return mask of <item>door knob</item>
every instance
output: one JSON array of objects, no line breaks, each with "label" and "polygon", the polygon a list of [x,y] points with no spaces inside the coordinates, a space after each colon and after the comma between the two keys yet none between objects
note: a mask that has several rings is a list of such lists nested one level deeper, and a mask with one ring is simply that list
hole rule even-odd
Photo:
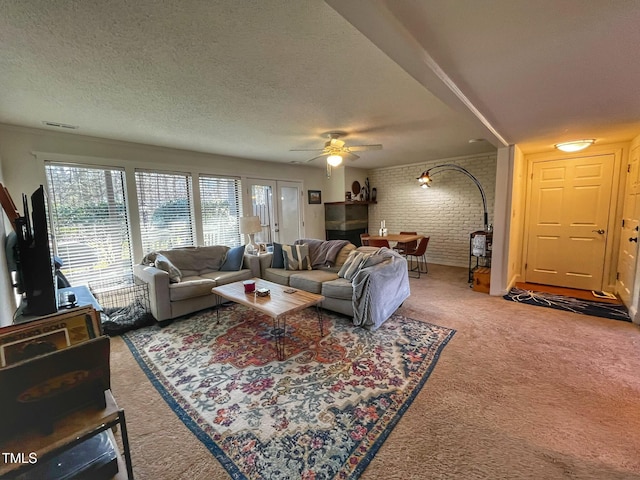
[{"label": "door knob", "polygon": [[638,242],[638,238],[636,237],[631,237],[630,239],[629,237],[629,242],[636,242],[636,243]]},{"label": "door knob", "polygon": [[595,230],[592,230],[592,232],[600,234],[604,234],[605,232],[605,230],[603,229],[599,229]]}]

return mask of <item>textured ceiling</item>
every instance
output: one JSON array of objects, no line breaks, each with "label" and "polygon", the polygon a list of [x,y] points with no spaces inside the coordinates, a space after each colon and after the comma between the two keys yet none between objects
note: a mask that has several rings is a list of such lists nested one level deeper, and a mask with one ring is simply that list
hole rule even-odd
[{"label": "textured ceiling", "polygon": [[[42,128],[45,120],[80,126],[78,134],[278,162],[304,161],[314,155],[289,149],[322,148],[323,133],[333,130],[348,131],[347,144],[383,143],[384,150],[363,152],[353,166],[368,168],[495,151],[500,137],[536,151],[572,135],[625,140],[640,132],[637,51],[640,44],[637,2],[535,1],[487,0],[482,2],[341,0],[184,1],[2,0],[0,8],[0,123]],[[497,137],[470,111],[424,61],[430,55],[494,128]],[[360,24],[368,17],[385,25],[374,32]],[[585,23],[566,19],[568,9],[585,16]],[[579,62],[569,55],[575,51],[583,54]],[[471,138],[485,138],[489,141],[469,144]],[[565,13],[562,23],[554,18]],[[312,164],[323,167],[322,159]]]}]

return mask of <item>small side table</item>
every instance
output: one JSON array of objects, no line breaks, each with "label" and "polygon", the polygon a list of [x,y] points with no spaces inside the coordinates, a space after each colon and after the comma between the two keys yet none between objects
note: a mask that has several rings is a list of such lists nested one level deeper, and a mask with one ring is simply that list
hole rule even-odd
[{"label": "small side table", "polygon": [[128,480],[133,480],[133,472],[124,410],[119,409],[110,390],[105,390],[106,408],[100,410],[91,407],[69,414],[55,423],[53,433],[45,436],[36,430],[29,430],[0,444],[0,451],[16,454],[23,454],[28,459],[30,453],[36,453],[38,463],[33,464],[25,463],[6,463],[0,458],[0,478],[14,478],[17,474],[22,473],[30,468],[55,456],[68,449],[80,444],[93,436],[119,425],[123,446],[123,452]]}]

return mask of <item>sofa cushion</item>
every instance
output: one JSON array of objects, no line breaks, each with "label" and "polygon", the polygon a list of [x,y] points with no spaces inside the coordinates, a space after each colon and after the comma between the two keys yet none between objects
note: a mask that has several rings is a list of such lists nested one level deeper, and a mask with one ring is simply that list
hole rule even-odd
[{"label": "sofa cushion", "polygon": [[238,271],[225,271],[213,272],[201,275],[201,277],[207,278],[215,281],[217,285],[222,285],[238,281],[247,280],[253,278],[251,270],[247,269],[243,269]]},{"label": "sofa cushion", "polygon": [[300,245],[282,245],[285,268],[287,270],[311,270],[312,268],[309,252],[309,246],[305,244]]},{"label": "sofa cushion", "polygon": [[269,281],[283,285],[288,286],[291,275],[301,272],[299,271],[292,271],[286,270],[282,268],[268,268],[265,269],[263,278],[268,281]]},{"label": "sofa cushion", "polygon": [[196,277],[184,277],[180,283],[173,283],[169,285],[169,296],[171,301],[178,301],[201,296],[210,295],[212,288],[216,286],[216,282],[211,279]]},{"label": "sofa cushion", "polygon": [[244,245],[232,248],[227,252],[226,257],[223,263],[220,268],[220,271],[239,271],[242,267],[245,249]]},{"label": "sofa cushion", "polygon": [[186,247],[169,250],[158,251],[163,255],[169,259],[182,273],[183,277],[190,276],[198,276],[199,274],[219,270],[226,256],[227,252],[230,248],[227,246],[215,245],[217,246],[191,247]]},{"label": "sofa cushion", "polygon": [[289,286],[306,291],[311,293],[320,294],[322,288],[323,282],[334,280],[338,277],[336,273],[324,270],[312,270],[308,271],[298,272],[290,276],[289,281]]},{"label": "sofa cushion", "polygon": [[285,268],[284,261],[284,256],[282,248],[282,244],[274,242],[273,245],[273,254],[272,259],[271,268],[281,268],[281,269]]},{"label": "sofa cushion", "polygon": [[334,280],[324,282],[322,285],[322,289],[320,293],[324,296],[330,298],[334,298],[348,300],[352,300],[353,294],[353,287],[352,282],[343,278],[339,278]]}]

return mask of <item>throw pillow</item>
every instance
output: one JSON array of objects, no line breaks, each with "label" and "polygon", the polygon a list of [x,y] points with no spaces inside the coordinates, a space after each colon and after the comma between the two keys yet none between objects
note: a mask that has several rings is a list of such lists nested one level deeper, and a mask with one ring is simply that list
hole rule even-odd
[{"label": "throw pillow", "polygon": [[284,261],[284,257],[282,248],[281,244],[274,242],[273,245],[273,254],[271,268],[285,268]]},{"label": "throw pillow", "polygon": [[309,252],[309,247],[306,243],[302,245],[282,245],[282,249],[284,257],[285,270],[312,270],[312,267]]},{"label": "throw pillow", "polygon": [[334,265],[336,267],[341,267],[345,262],[351,252],[356,249],[355,245],[349,243],[342,248],[336,257],[336,259]]},{"label": "throw pillow", "polygon": [[223,263],[220,268],[220,271],[238,271],[241,269],[244,257],[245,247],[244,245],[232,248],[228,251],[225,259]]},{"label": "throw pillow", "polygon": [[359,271],[367,260],[374,254],[370,253],[365,253],[354,250],[349,255],[347,259],[339,271],[338,276],[347,280],[351,281]]},{"label": "throw pillow", "polygon": [[154,266],[157,255],[157,252],[154,251],[149,253],[141,260],[141,264],[144,265],[149,265]]},{"label": "throw pillow", "polygon": [[168,258],[161,254],[157,254],[155,261],[155,267],[161,270],[165,271],[169,274],[170,282],[173,283],[178,283],[181,281],[182,273]]}]

